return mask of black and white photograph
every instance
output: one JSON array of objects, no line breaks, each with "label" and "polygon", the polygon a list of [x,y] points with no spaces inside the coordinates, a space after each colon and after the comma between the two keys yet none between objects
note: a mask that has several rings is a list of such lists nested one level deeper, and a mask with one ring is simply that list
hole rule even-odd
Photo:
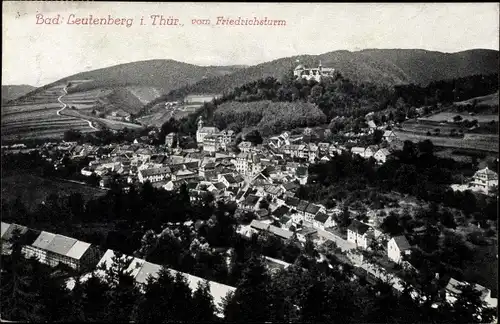
[{"label": "black and white photograph", "polygon": [[499,56],[500,4],[494,3],[288,3],[27,1],[2,1],[1,194],[0,323],[94,322],[99,323],[455,323],[498,323],[498,288]]}]

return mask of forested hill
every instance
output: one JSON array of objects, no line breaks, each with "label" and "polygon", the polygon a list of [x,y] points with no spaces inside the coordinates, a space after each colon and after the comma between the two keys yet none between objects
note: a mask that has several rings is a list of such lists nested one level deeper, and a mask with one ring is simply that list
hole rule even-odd
[{"label": "forested hill", "polygon": [[270,76],[278,78],[297,65],[297,61],[306,66],[317,66],[320,60],[324,67],[332,67],[341,72],[343,76],[354,81],[391,86],[401,84],[419,84],[424,86],[433,81],[463,77],[472,75],[498,73],[499,68],[498,63],[499,56],[498,51],[481,49],[452,53],[445,53],[414,49],[370,49],[356,52],[344,51],[336,51],[318,55],[305,55],[283,58],[242,69],[228,75],[207,78],[173,91],[167,96],[160,98],[152,104],[168,98],[179,99],[190,93],[228,93],[234,88],[256,80]]},{"label": "forested hill", "polygon": [[[255,126],[263,133],[277,133],[294,125],[298,127],[313,126],[333,118],[342,116],[344,127],[355,130],[363,124],[365,115],[371,112],[383,112],[389,119],[399,122],[404,121],[407,116],[410,118],[415,109],[424,105],[436,110],[439,104],[450,105],[458,99],[465,100],[494,93],[498,88],[498,74],[476,75],[454,79],[435,81],[426,86],[421,86],[412,84],[390,87],[354,82],[337,73],[331,78],[325,78],[320,82],[294,79],[291,70],[279,80],[269,77],[251,82],[236,88],[213,102],[204,104],[200,110],[181,120],[176,128],[169,122],[162,128],[166,131],[180,131],[186,134],[193,134],[196,129],[196,120],[201,116],[208,122],[222,128],[228,127],[238,131],[246,127]],[[305,107],[302,103],[313,104],[309,115],[297,115],[296,110]],[[279,112],[263,114],[264,110],[271,110],[278,106],[282,108]],[[279,102],[295,103],[293,105],[279,105]],[[279,121],[278,119],[287,120],[288,124]],[[255,101],[254,105],[242,104]]]}]

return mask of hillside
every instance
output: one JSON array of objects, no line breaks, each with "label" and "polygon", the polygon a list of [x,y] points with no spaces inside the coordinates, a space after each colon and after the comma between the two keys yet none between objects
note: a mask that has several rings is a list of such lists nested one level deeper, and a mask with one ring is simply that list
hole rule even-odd
[{"label": "hillside", "polygon": [[263,136],[267,136],[279,133],[285,130],[300,127],[313,126],[321,124],[326,122],[326,116],[313,103],[297,102],[274,102],[267,100],[262,101],[248,102],[240,102],[232,101],[224,103],[215,110],[213,118],[213,123],[221,129],[229,128],[239,132],[245,129],[256,127]]},{"label": "hillside", "polygon": [[26,94],[36,89],[37,88],[29,85],[2,85],[1,90],[1,96],[2,104],[6,103],[8,101],[13,100]]},{"label": "hillside", "polygon": [[432,81],[455,78],[472,75],[498,73],[498,51],[478,49],[454,53],[445,53],[414,49],[369,49],[355,52],[345,51],[336,51],[314,56],[306,55],[283,58],[257,65],[237,71],[229,75],[215,77],[202,80],[193,85],[181,88],[171,93],[170,97],[179,98],[188,93],[223,93],[228,92],[235,87],[268,76],[279,78],[297,65],[297,61],[306,66],[317,66],[320,60],[324,67],[332,67],[341,72],[344,77],[359,82],[366,82],[389,86],[412,83],[425,85]]},{"label": "hillside", "polygon": [[204,78],[208,78],[226,75],[240,69],[240,66],[207,67],[194,65],[170,60],[148,60],[122,64],[80,73],[72,75],[42,87],[26,95],[26,97],[31,96],[44,89],[48,88],[74,80],[90,80],[92,81],[80,83],[76,86],[72,87],[72,92],[79,92],[99,88],[113,88],[131,86],[153,87],[163,94],[175,89],[198,81]]},{"label": "hillside", "polygon": [[454,103],[454,106],[461,107],[475,106],[475,108],[482,111],[486,110],[490,110],[498,112],[499,102],[499,91],[495,92],[495,93],[483,96],[476,97],[471,99]]}]

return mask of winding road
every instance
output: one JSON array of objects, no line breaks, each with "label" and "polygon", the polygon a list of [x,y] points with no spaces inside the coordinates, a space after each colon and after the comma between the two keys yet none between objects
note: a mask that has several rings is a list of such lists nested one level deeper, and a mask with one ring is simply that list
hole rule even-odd
[{"label": "winding road", "polygon": [[[65,93],[58,97],[57,101],[63,105],[63,107],[57,111],[57,115],[60,116],[62,116],[61,112],[65,109],[68,105],[61,100],[66,94],[67,96],[67,87],[66,85],[63,89],[64,92]],[[82,118],[78,118],[85,121],[86,121],[92,129],[96,130],[100,130],[93,126],[91,121]],[[71,117],[73,117],[72,115]]]}]

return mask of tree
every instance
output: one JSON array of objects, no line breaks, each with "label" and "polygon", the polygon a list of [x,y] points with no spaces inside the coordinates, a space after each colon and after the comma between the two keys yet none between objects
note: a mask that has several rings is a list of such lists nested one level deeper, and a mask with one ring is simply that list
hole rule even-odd
[{"label": "tree", "polygon": [[453,121],[456,122],[460,122],[463,118],[459,115],[457,115],[453,117]]},{"label": "tree", "polygon": [[193,295],[192,320],[196,322],[211,322],[214,318],[214,314],[216,309],[213,303],[213,298],[210,292],[210,287],[208,281],[198,283],[198,286]]},{"label": "tree", "polygon": [[131,312],[140,296],[140,293],[131,274],[134,268],[140,266],[137,264],[132,264],[133,258],[125,256],[118,252],[112,258],[111,266],[107,267],[104,265],[100,270],[105,270],[106,279],[111,289],[107,291],[108,302],[105,316],[106,321],[127,322],[131,320]]},{"label": "tree", "polygon": [[264,265],[262,260],[254,254],[245,265],[242,278],[238,285],[233,297],[225,303],[225,310],[226,320],[233,322],[262,322],[267,321],[272,315],[270,309],[272,302],[269,293],[269,284],[271,280]]},{"label": "tree", "polygon": [[262,144],[263,140],[261,135],[259,131],[257,130],[252,130],[244,136],[246,142],[247,140],[255,145]]},{"label": "tree", "polygon": [[486,304],[481,299],[481,292],[475,289],[474,284],[460,285],[461,292],[457,299],[453,304],[453,312],[455,323],[491,323],[493,311],[486,308]]},{"label": "tree", "polygon": [[2,311],[1,315],[3,319],[15,321],[40,321],[41,319],[38,314],[39,302],[39,291],[33,288],[33,281],[38,280],[34,271],[37,261],[32,259],[25,261],[21,251],[22,247],[21,242],[20,231],[15,229],[10,240],[12,252],[10,259],[2,257],[2,271],[0,307]]}]

